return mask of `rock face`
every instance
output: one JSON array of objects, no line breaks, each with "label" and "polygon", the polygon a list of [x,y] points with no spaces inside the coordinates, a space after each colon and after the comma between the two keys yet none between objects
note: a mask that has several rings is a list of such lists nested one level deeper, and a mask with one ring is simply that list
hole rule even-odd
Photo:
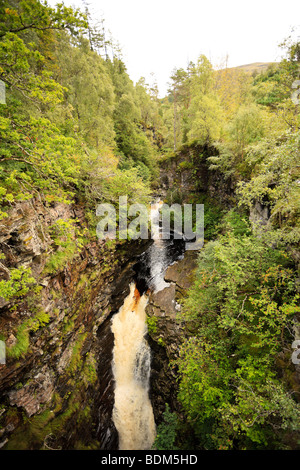
[{"label": "rock face", "polygon": [[229,208],[235,204],[234,195],[234,186],[230,179],[225,180],[223,175],[216,170],[210,170],[209,167],[208,157],[218,155],[218,150],[211,146],[196,144],[193,146],[182,147],[179,152],[170,157],[161,163],[160,168],[160,177],[158,185],[158,195],[164,198],[171,204],[178,202],[190,201],[191,194],[197,193],[197,199],[207,199],[207,197],[219,204]]},{"label": "rock face", "polygon": [[26,294],[13,299],[0,299],[0,339],[6,343],[6,364],[0,364],[0,447],[4,449],[118,449],[118,436],[111,419],[114,397],[114,387],[111,365],[112,352],[114,339],[110,329],[111,316],[118,311],[129,291],[129,285],[135,273],[132,268],[138,255],[146,248],[141,243],[133,242],[112,247],[92,237],[78,249],[72,251],[71,256],[64,258],[60,265],[49,264],[61,249],[53,243],[50,229],[58,220],[68,221],[72,220],[79,230],[86,226],[83,216],[83,207],[60,204],[47,207],[38,200],[17,204],[3,221],[0,239],[1,250],[5,257],[0,266],[0,279],[7,281],[11,270],[29,266],[36,283]]},{"label": "rock face", "polygon": [[185,336],[184,324],[180,318],[181,302],[185,295],[187,290],[191,285],[196,266],[197,256],[197,251],[187,251],[182,259],[169,266],[165,275],[165,280],[169,282],[169,286],[155,294],[150,294],[149,302],[146,308],[146,312],[150,318],[148,332],[149,330],[149,342],[152,351],[151,374],[151,388],[150,392],[156,423],[161,422],[162,414],[165,408],[167,402],[172,410],[180,413],[180,405],[177,400],[178,388],[176,378],[176,369],[172,369],[171,363],[178,358],[179,347]]},{"label": "rock face", "polygon": [[[112,316],[120,308],[129,292],[130,282],[136,277],[135,266],[139,255],[145,251],[149,241],[113,245],[89,236],[87,241],[78,247],[78,235],[87,225],[84,219],[85,210],[80,204],[72,205],[61,203],[46,205],[38,199],[13,205],[6,219],[1,220],[0,246],[3,256],[0,261],[0,281],[9,281],[11,271],[29,267],[35,282],[28,292],[14,298],[0,298],[0,340],[6,343],[6,364],[0,364],[0,449],[118,449],[118,436],[111,417],[114,401],[114,385],[111,367],[114,338],[110,329]],[[191,250],[183,258],[168,268],[165,279],[170,284],[166,289],[150,296],[147,311],[153,326],[149,329],[149,341],[152,351],[151,398],[156,422],[160,421],[167,402],[173,410],[180,412],[177,396],[176,370],[172,370],[170,363],[177,358],[180,344],[184,337],[184,324],[177,320],[181,302],[193,278],[196,256]],[[175,203],[176,190],[183,195],[183,201],[196,186],[199,194],[208,192],[220,199],[230,192],[212,171],[208,174],[206,162],[207,149],[196,148],[169,159],[162,167],[158,193]],[[53,237],[53,227],[59,222],[70,229],[65,235],[68,242],[67,246]]]},{"label": "rock face", "polygon": [[251,208],[250,211],[249,219],[252,224],[254,230],[257,230],[258,226],[264,226],[268,223],[270,215],[270,211],[269,207],[264,205],[258,201],[256,201]]},{"label": "rock face", "polygon": [[19,407],[24,408],[28,417],[30,417],[37,413],[40,409],[40,405],[47,403],[51,400],[54,389],[54,385],[53,374],[47,366],[44,366],[41,370],[37,375],[33,377],[32,381],[28,382],[25,386],[18,390],[11,390],[8,394],[10,405],[15,405]]}]

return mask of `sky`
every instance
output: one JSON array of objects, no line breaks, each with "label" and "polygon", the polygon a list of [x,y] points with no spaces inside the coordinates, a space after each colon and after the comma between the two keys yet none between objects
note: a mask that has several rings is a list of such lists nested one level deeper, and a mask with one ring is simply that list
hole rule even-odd
[{"label": "sky", "polygon": [[[166,94],[169,78],[174,68],[186,68],[189,61],[195,62],[202,53],[210,60],[214,67],[220,67],[227,57],[227,66],[232,67],[257,62],[275,62],[281,59],[283,52],[279,45],[292,33],[294,38],[299,34],[300,12],[300,0],[292,0],[188,0],[86,0],[93,18],[103,18],[106,29],[110,31],[113,37],[120,45],[129,76],[135,83],[143,76],[151,86],[156,80],[160,97]],[[79,7],[83,6],[82,0],[64,0],[65,5]],[[57,1],[52,0],[48,3],[52,5]]]}]

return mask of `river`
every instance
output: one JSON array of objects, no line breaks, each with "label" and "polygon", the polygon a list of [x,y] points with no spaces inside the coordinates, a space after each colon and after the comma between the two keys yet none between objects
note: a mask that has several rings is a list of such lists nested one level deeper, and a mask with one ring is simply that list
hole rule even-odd
[{"label": "river", "polygon": [[114,335],[113,364],[113,372],[115,384],[114,399],[113,420],[119,436],[119,450],[150,450],[155,439],[156,431],[152,406],[149,397],[149,384],[151,368],[151,351],[146,339],[147,331],[146,314],[145,309],[148,302],[148,297],[151,292],[157,292],[169,286],[163,278],[167,267],[182,256],[184,249],[184,242],[172,239],[166,240],[162,239],[159,217],[159,213],[162,202],[158,201],[152,208],[151,216],[152,224],[152,235],[153,243],[141,256],[135,267],[136,279],[130,286],[130,292],[119,311],[112,318],[111,328]]}]

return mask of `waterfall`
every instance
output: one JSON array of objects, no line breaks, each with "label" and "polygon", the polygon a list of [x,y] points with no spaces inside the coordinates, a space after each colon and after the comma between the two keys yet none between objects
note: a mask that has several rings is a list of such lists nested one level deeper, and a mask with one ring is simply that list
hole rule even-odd
[{"label": "waterfall", "polygon": [[115,338],[113,356],[113,370],[115,381],[115,401],[113,413],[113,420],[119,435],[119,450],[150,450],[155,438],[155,425],[152,407],[148,394],[150,370],[150,349],[145,339],[145,335],[147,331],[145,308],[148,300],[146,295],[140,296],[133,282],[130,287],[130,292],[119,312],[112,318],[112,329]]},{"label": "waterfall", "polygon": [[152,205],[151,212],[151,217],[152,237],[154,241],[153,245],[149,249],[150,277],[149,283],[150,287],[155,293],[169,286],[169,284],[165,282],[164,277],[165,271],[168,265],[168,261],[165,248],[165,243],[162,237],[161,229],[159,224],[160,212],[159,214],[160,209],[163,204],[161,200]]},{"label": "waterfall", "polygon": [[114,335],[113,366],[113,371],[115,382],[115,400],[113,412],[113,420],[119,435],[119,450],[150,450],[154,441],[156,433],[154,417],[151,403],[149,397],[149,384],[151,365],[151,353],[150,348],[145,338],[147,332],[146,315],[145,309],[148,301],[147,292],[149,290],[155,293],[170,285],[164,281],[165,271],[170,263],[179,256],[181,250],[176,249],[170,252],[170,245],[174,246],[173,242],[162,239],[159,220],[162,201],[158,201],[151,205],[151,218],[152,238],[154,242],[141,258],[137,265],[136,278],[142,287],[139,291],[135,283],[130,284],[130,292],[119,311],[112,317],[112,331]]}]

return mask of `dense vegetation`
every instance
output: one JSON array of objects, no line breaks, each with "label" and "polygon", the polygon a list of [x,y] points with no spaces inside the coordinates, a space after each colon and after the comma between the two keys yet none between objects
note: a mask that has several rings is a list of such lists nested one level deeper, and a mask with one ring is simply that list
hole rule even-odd
[{"label": "dense vegetation", "polygon": [[[6,216],[6,208],[14,202],[38,196],[46,202],[82,200],[94,213],[96,202],[115,198],[126,190],[130,199],[141,200],[149,193],[148,180],[155,174],[158,143],[152,141],[150,129],[156,117],[155,101],[146,90],[142,82],[134,86],[127,73],[125,66],[111,42],[107,41],[101,27],[92,25],[88,11],[84,14],[59,4],[54,9],[35,0],[23,1],[2,1],[0,12],[0,62],[0,77],[6,86],[6,105],[1,105],[1,179],[2,217]],[[103,48],[106,52],[105,59],[100,55]],[[109,57],[107,51],[108,46],[113,57]]]},{"label": "dense vegetation", "polygon": [[[159,100],[156,86],[148,86],[143,78],[134,86],[112,40],[108,40],[102,25],[94,24],[88,11],[83,13],[60,4],[53,8],[36,0],[3,0],[0,5],[0,79],[6,84],[6,105],[0,104],[0,219],[4,220],[15,203],[36,198],[47,207],[57,202],[84,204],[87,226],[91,234],[95,226],[95,208],[98,202],[117,202],[119,195],[127,194],[130,202],[148,202],[152,184],[156,182],[161,155],[164,161],[188,148],[211,148],[205,162],[209,171],[215,171],[234,188],[234,199],[230,206],[214,207],[208,196],[206,243],[200,253],[195,282],[188,294],[180,320],[187,324],[187,336],[176,364],[179,376],[180,397],[186,421],[184,425],[166,410],[171,436],[162,428],[159,446],[172,446],[178,429],[176,446],[204,449],[300,448],[300,421],[299,388],[294,379],[294,366],[291,362],[294,320],[299,316],[299,296],[297,264],[299,260],[299,157],[300,135],[299,104],[291,99],[294,81],[299,78],[300,52],[299,43],[285,43],[286,58],[262,74],[252,75],[225,68],[215,71],[206,56],[200,56],[196,64],[190,63],[187,69],[175,69],[170,79],[170,89],[167,97]],[[4,277],[0,282],[0,295],[7,300],[27,294],[35,282],[28,267],[9,269],[1,263]],[[52,229],[52,240],[72,255],[81,247],[83,235],[72,220],[58,222]],[[197,191],[197,166],[204,155],[196,154],[185,166],[195,170],[195,189],[192,201],[203,202]],[[250,215],[258,203],[268,213],[263,225]],[[48,270],[55,269],[59,260],[55,258]]]},{"label": "dense vegetation", "polygon": [[[196,65],[191,64],[187,70],[174,70],[169,100],[173,102],[174,132],[169,138],[177,152],[196,143],[214,149],[206,157],[206,165],[234,188],[233,200],[228,204],[216,206],[217,222],[211,218],[211,199],[206,195],[206,243],[199,256],[195,281],[185,301],[181,319],[187,324],[187,338],[180,351],[180,358],[176,363],[179,373],[179,398],[188,422],[186,442],[182,436],[186,431],[186,422],[178,433],[180,445],[203,449],[291,449],[300,447],[300,419],[299,388],[291,358],[295,321],[299,320],[299,208],[300,198],[299,189],[300,124],[297,100],[292,99],[293,85],[299,74],[299,44],[285,42],[286,56],[281,62],[259,75],[245,75],[229,69],[214,71],[206,57],[200,57]],[[198,162],[194,152],[193,163],[196,169]],[[198,196],[198,202],[204,202],[203,197]]]}]

